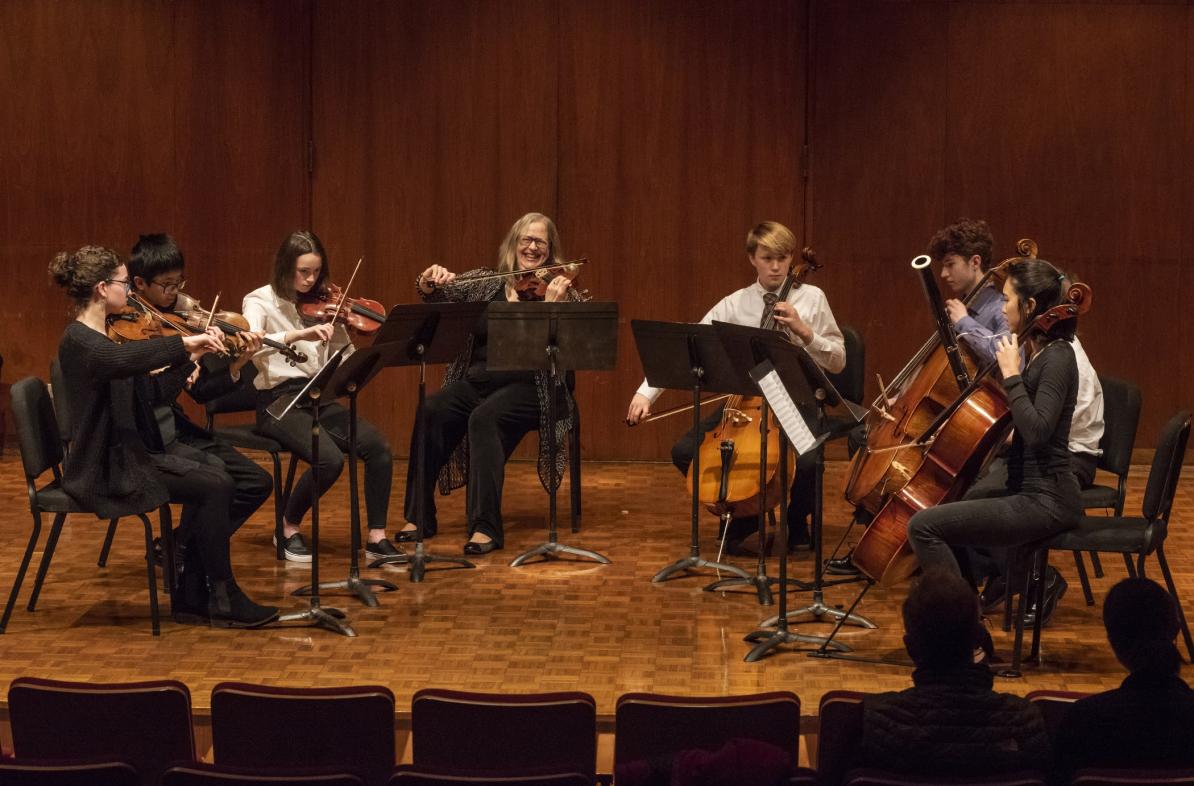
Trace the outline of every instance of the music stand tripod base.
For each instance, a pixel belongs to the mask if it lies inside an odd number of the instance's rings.
[[[829,641],[823,637],[812,636],[798,633],[785,628],[777,630],[760,628],[745,636],[744,641],[757,644],[744,658],[745,662],[756,662],[765,656],[772,650],[784,644],[801,643],[816,645],[823,647],[827,646],[842,652],[850,652],[851,648],[837,641]]]
[[[779,584],[779,579],[763,574],[750,574],[742,571],[745,575],[720,579],[704,587],[702,591],[715,592],[738,586],[754,586],[760,605],[771,606],[774,602],[771,586]],[[793,589],[787,591],[803,591],[811,589],[811,585],[797,579],[787,578],[785,584]]]
[[[681,559],[662,569],[652,578],[652,582],[663,582],[672,578],[677,574],[703,569],[713,569],[733,574],[736,578],[746,580],[753,578],[751,574],[741,568],[735,566],[704,559],[697,554]],[[712,585],[706,588],[706,590],[711,592]]]
[[[341,609],[313,606],[306,610],[279,615],[274,622],[278,623],[293,622],[303,622],[310,626],[322,628],[349,637],[357,637],[356,631],[345,620],[347,615]]]
[[[547,541],[519,555],[510,562],[510,567],[518,567],[526,563],[531,559],[537,556],[541,556],[548,560],[558,559],[565,554],[588,559],[603,564],[610,564],[610,559],[594,551],[566,545],[553,541]]]
[[[369,568],[377,568],[387,565],[407,565],[411,582],[421,582],[425,576],[427,563],[440,562],[454,564],[466,569],[475,569],[475,564],[463,558],[432,554],[426,551],[423,541],[417,540],[414,553],[381,557],[370,563]]]
[[[385,592],[396,591],[398,586],[388,581],[377,579],[363,579],[356,575],[351,575],[345,580],[321,583],[319,589],[321,593],[325,590],[346,589],[367,607],[378,607],[379,603],[371,587],[376,587]],[[291,592],[292,596],[304,597],[312,595],[312,588],[308,585]]]
[[[867,629],[876,629],[877,625],[864,616],[827,606],[823,601],[823,597],[818,597],[819,593],[815,593],[811,604],[803,608],[789,611],[786,616],[787,622],[794,622],[798,618],[806,615],[817,621],[821,621],[824,616],[833,620]],[[778,624],[778,616],[773,616],[760,623],[761,627],[766,628],[773,627]]]

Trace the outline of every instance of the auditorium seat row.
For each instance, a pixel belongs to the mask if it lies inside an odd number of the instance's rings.
[[[217,684],[211,695],[212,764],[198,762],[189,689],[177,681],[97,685],[18,677],[10,687],[8,702],[15,757],[0,763],[0,786],[53,784],[197,786],[251,784],[337,786],[514,783],[559,786],[610,783],[611,777],[596,772],[597,722],[595,699],[580,691],[509,696],[425,688],[411,700],[412,765],[395,766],[395,698],[386,687],[286,688],[236,683]],[[720,697],[680,697],[641,693],[622,695],[615,712],[614,767],[618,784],[655,783],[660,767],[675,774],[730,772],[742,783],[890,785],[930,782],[855,769],[850,757],[861,732],[861,692],[833,691],[823,696],[816,742],[816,771],[799,767],[800,700],[790,691]],[[1049,726],[1054,726],[1067,704],[1084,694],[1039,691],[1028,696],[1039,703]],[[1124,782],[1125,773],[1085,773],[1073,782],[1088,786]],[[1044,784],[1040,775],[1028,774],[966,782],[989,784]],[[1131,780],[1135,783],[1194,784],[1194,774],[1169,773],[1164,780]]]

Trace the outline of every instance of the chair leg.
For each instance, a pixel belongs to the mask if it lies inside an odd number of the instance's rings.
[[[570,441],[569,460],[570,484],[571,518],[571,528],[573,533],[579,532],[581,527],[581,462],[579,432],[579,421],[576,421],[569,436]]]
[[[1014,622],[1015,628],[1015,634],[1013,643],[1012,662],[1009,670],[1002,671],[1001,676],[1014,677],[1022,676],[1021,670],[1022,660],[1022,651],[1024,628],[1024,616],[1027,599],[1034,595],[1033,576],[1033,571],[1029,569],[1026,573],[1025,584],[1017,602]],[[1011,586],[1009,582],[1008,589],[1008,604],[1010,608]]]
[[[4,633],[10,618],[27,570],[40,535],[41,527],[41,514],[37,511],[33,511],[33,527],[22,562],[16,574],[12,588],[0,624],[0,634]],[[55,518],[65,518],[66,513],[57,513]]]
[[[138,514],[144,526],[145,548],[145,556],[147,568],[147,582],[148,586],[151,616],[152,635],[156,636],[160,635],[160,624],[156,574],[153,556],[153,525],[145,514]],[[164,561],[173,562],[173,549],[163,554]],[[164,523],[168,523],[168,515],[163,519]]]
[[[1125,553],[1123,557],[1127,570],[1128,574],[1130,578],[1136,578],[1137,576],[1135,565],[1130,554]]]
[[[97,563],[98,567],[105,568],[107,562],[111,546],[113,542],[116,532],[118,519],[110,519],[106,534]]]
[[[272,451],[270,455],[273,463],[273,474],[274,508],[275,528],[274,532],[276,544],[275,548],[276,554],[276,559],[280,561],[284,559],[283,550],[283,495],[281,465],[280,456],[276,451]]]
[[[1034,585],[1033,603],[1035,610],[1033,633],[1029,657],[1030,662],[1040,664],[1040,650],[1041,632],[1043,624],[1044,611],[1043,604],[1048,572],[1048,549],[1041,549],[1038,556],[1034,560]]]
[[[173,590],[176,585],[174,556],[175,552],[174,535],[171,510],[168,503],[159,508],[159,517],[161,534],[163,575],[163,589],[169,596],[173,598]],[[149,556],[152,562],[152,544]]]
[[[1010,580],[1014,572],[1012,569],[1018,567],[1019,557],[1013,556],[1009,556],[1005,563],[1005,589],[1002,630],[1006,632],[1010,631],[1012,627],[1012,600],[1014,594]]]
[[[295,454],[291,453],[289,458],[287,474],[280,498],[277,503],[275,525],[275,533],[277,542],[276,551],[276,559],[280,561],[284,560],[283,545],[283,527],[284,511],[293,487],[296,472],[297,460]]]
[[[27,608],[28,612],[33,612],[52,558],[66,516],[61,514],[56,516],[47,539],[42,558],[35,578],[35,582]]]
[[[1194,637],[1192,637],[1190,629],[1179,599],[1176,588],[1162,545],[1157,550],[1157,560],[1168,589],[1176,604],[1181,630],[1192,663],[1194,661]]]
[[[1101,560],[1098,552],[1090,551],[1089,553],[1095,577],[1100,578],[1104,578],[1104,572],[1101,564]]]
[[[1084,560],[1080,551],[1073,551],[1076,569],[1080,579],[1086,605],[1089,606],[1094,606],[1094,600],[1085,566]],[[1095,553],[1091,551],[1092,557]]]

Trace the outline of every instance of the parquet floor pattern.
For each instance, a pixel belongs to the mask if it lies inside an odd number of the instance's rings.
[[[812,658],[790,647],[758,664],[745,663],[742,637],[771,612],[747,592],[703,593],[711,574],[652,585],[650,578],[661,567],[687,554],[688,497],[671,465],[619,463],[585,465],[583,531],[574,536],[564,523],[560,540],[606,553],[612,565],[569,560],[510,569],[509,559],[545,538],[546,498],[529,463],[513,463],[507,474],[507,548],[477,560],[477,570],[432,570],[422,584],[411,584],[404,569],[365,570],[396,581],[399,591],[381,595],[381,607],[368,609],[352,598],[324,596],[324,604],[346,609],[358,638],[305,628],[228,631],[176,625],[165,616],[160,638],[150,636],[140,525],[134,518],[123,522],[106,570],[95,566],[105,524],[90,517],[74,516],[64,531],[36,613],[23,610],[32,584],[32,570],[6,634],[0,637],[0,698],[19,674],[100,682],[174,677],[190,686],[197,711],[207,709],[211,687],[225,680],[308,686],[379,683],[394,691],[400,711],[408,710],[413,691],[428,686],[484,691],[583,690],[594,695],[602,718],[611,717],[617,696],[633,690],[695,695],[740,693],[781,689],[797,692],[810,715],[825,690],[844,688],[876,692],[910,685],[909,671],[899,667]],[[1108,578],[1093,581],[1098,606],[1085,607],[1071,559],[1063,555],[1057,561],[1071,587],[1044,638],[1044,662],[1017,681],[1000,680],[997,687],[1017,694],[1040,688],[1093,691],[1115,686],[1123,678],[1102,633],[1099,610],[1104,592],[1126,572],[1120,559],[1104,559]],[[233,556],[237,578],[255,599],[295,610],[304,603],[288,593],[307,582],[308,567],[275,562],[270,544],[272,500],[234,537]],[[0,462],[0,588],[6,597],[31,527],[20,461],[11,450]],[[875,631],[846,628],[841,638],[863,656],[902,657],[899,610],[906,588],[873,589],[859,609],[880,626]],[[1194,483],[1188,477],[1179,490],[1174,526],[1167,551],[1188,611],[1193,611]],[[323,577],[343,578],[347,563],[347,482],[343,478],[325,498]],[[457,555],[464,536],[462,492],[441,501],[441,535],[428,543],[433,550]],[[826,468],[827,545],[837,542],[848,512],[838,493],[847,465],[836,461]],[[1148,467],[1132,471],[1127,510],[1138,511]],[[706,516],[702,548],[716,555],[715,520]],[[855,587],[829,589],[828,604],[849,604]],[[793,576],[809,577],[812,562],[807,554],[792,561]],[[406,467],[397,465],[394,500],[400,500]],[[998,649],[1009,652],[1011,635],[993,631]],[[797,624],[801,632],[828,632],[828,624]],[[807,603],[808,593],[791,594],[794,607]],[[568,511],[566,490],[560,496],[561,513]]]

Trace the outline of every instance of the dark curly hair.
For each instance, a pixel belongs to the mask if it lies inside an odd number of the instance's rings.
[[[54,283],[65,290],[77,309],[81,309],[87,305],[97,284],[109,279],[122,262],[117,252],[101,246],[87,245],[72,253],[62,252],[55,255],[50,263],[48,271]]]
[[[978,255],[981,261],[981,268],[984,272],[990,268],[992,257],[993,237],[987,222],[963,217],[952,224],[938,231],[929,241],[928,252],[934,262],[939,262],[950,254],[957,254],[965,259]]]

